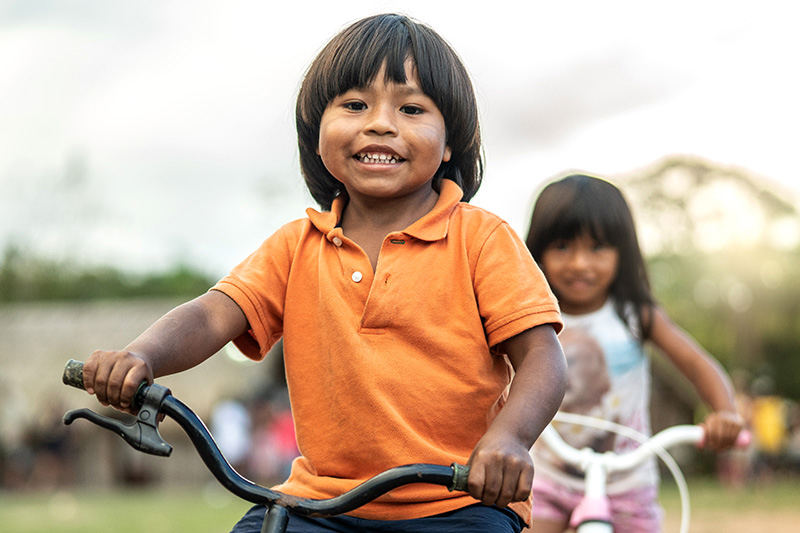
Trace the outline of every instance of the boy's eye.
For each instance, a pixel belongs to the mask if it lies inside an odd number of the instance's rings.
[[[366,108],[366,104],[364,102],[356,101],[352,101],[350,102],[346,102],[343,106],[347,109],[353,111],[362,111]]]
[[[418,115],[423,113],[423,109],[421,107],[413,105],[405,105],[400,108],[402,113],[410,115]]]

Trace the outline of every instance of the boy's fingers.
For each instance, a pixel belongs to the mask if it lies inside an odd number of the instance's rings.
[[[502,471],[497,472],[497,469],[493,469],[486,477],[484,484],[483,495],[481,499],[482,503],[486,505],[492,505],[497,504],[501,500],[502,494],[506,491],[506,487],[504,487],[504,477]]]
[[[112,405],[121,407],[125,407],[122,402],[123,394],[123,385],[127,372],[126,366],[117,362],[111,369],[107,385],[107,397]]]
[[[130,372],[125,376],[125,380],[122,385],[122,394],[120,400],[120,406],[129,412],[133,412],[132,408],[135,397],[141,383],[146,379],[142,378],[141,380],[136,372]]]
[[[95,394],[95,367],[88,358],[82,370],[82,376],[84,388],[88,394]]]
[[[504,507],[513,500],[516,493],[517,485],[517,477],[506,473],[503,477],[503,482],[502,487],[493,503],[500,507]]]
[[[503,507],[514,501],[522,501],[527,499],[530,494],[532,482],[532,472],[525,468],[520,468],[515,466],[504,473],[503,480],[503,488],[496,501],[496,505]]]
[[[533,468],[525,468],[521,473],[519,477],[516,493],[512,501],[523,501],[528,498],[532,490],[533,474]]]
[[[520,472],[516,469],[500,469],[498,468],[487,474],[483,486],[482,494],[480,498],[481,502],[486,505],[495,505],[501,507],[507,506],[510,502],[515,501],[523,500],[527,498],[527,494],[521,495],[525,490],[522,485]]]
[[[517,454],[509,453],[505,454],[479,453],[474,455],[472,459],[480,457],[485,460],[473,460],[469,462],[471,468],[468,482],[470,495],[485,505],[496,505],[503,508],[513,501],[524,501],[529,497],[533,478],[533,465],[528,454]]]
[[[108,396],[108,390],[107,386],[108,380],[108,376],[110,372],[109,366],[107,362],[100,360],[97,364],[94,376],[94,393],[99,401],[104,405],[109,405]]]
[[[485,471],[483,466],[470,464],[470,470],[468,478],[468,487],[470,495],[477,500],[482,500],[484,489]]]
[[[122,381],[124,378],[124,365],[116,365],[117,361],[114,357],[109,357],[110,352],[98,350],[91,355],[84,366],[84,385],[89,385],[86,391],[95,395],[100,403],[105,406],[111,405],[118,406],[120,397]]]

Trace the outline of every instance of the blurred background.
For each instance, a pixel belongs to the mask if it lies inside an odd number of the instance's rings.
[[[718,459],[695,454],[687,458],[687,470],[739,487],[800,473],[800,216],[800,174],[797,167],[800,80],[795,60],[800,40],[786,2],[677,1],[655,4],[634,1],[426,2],[297,2],[280,5],[252,0],[209,1],[3,0],[0,4],[0,365],[0,494],[192,484],[207,478],[175,427],[162,430],[176,448],[176,459],[156,462],[128,451],[116,436],[77,424],[67,431],[59,421],[65,409],[97,405],[88,396],[60,385],[61,369],[68,358],[84,359],[95,348],[120,348],[171,307],[203,292],[279,227],[313,205],[300,177],[294,130],[294,99],[303,73],[319,48],[342,27],[363,16],[383,11],[403,12],[431,25],[454,46],[471,72],[479,100],[487,164],[484,184],[472,202],[501,215],[524,237],[534,198],[546,181],[576,170],[604,176],[621,186],[633,206],[656,293],[671,315],[723,363],[737,382],[744,412],[762,434],[751,451]],[[287,436],[279,347],[271,362],[254,366],[231,348],[189,373],[163,381],[208,421],[241,421],[218,430],[231,437],[230,452],[244,471],[267,481],[281,475],[285,458],[265,444]],[[656,427],[699,419],[703,415],[688,386],[656,357],[653,409]]]

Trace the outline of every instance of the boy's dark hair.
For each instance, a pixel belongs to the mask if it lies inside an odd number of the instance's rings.
[[[434,177],[433,185],[438,191],[441,179],[448,178],[459,184],[463,191],[463,201],[468,202],[478,190],[483,176],[483,159],[477,105],[469,75],[455,51],[432,29],[405,16],[394,14],[381,14],[359,20],[336,35],[319,53],[309,68],[299,91],[296,107],[296,118],[301,170],[310,193],[323,210],[329,210],[333,199],[344,190],[343,185],[330,174],[317,154],[321,118],[330,100],[349,90],[369,86],[385,63],[386,81],[406,83],[405,65],[408,58],[414,62],[422,91],[434,101],[444,117],[448,145],[452,151],[450,161],[442,163]]]
[[[590,235],[595,241],[615,247],[619,253],[618,272],[610,288],[610,293],[615,303],[616,311],[626,324],[633,318],[639,331],[632,331],[642,341],[649,337],[651,326],[651,311],[654,303],[645,263],[639,245],[634,221],[628,204],[619,189],[606,180],[582,174],[573,174],[547,185],[538,196],[533,211],[526,241],[527,246],[536,261],[541,264],[543,251],[555,241],[569,241],[583,234]],[[630,316],[632,310],[635,316]]]

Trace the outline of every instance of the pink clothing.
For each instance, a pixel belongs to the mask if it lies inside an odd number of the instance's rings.
[[[615,533],[659,533],[662,528],[663,510],[658,503],[658,489],[652,485],[608,496]],[[533,485],[533,503],[532,514],[533,520],[543,520],[568,523],[573,512],[579,505],[583,497],[583,491],[571,490],[546,478],[535,477]]]

